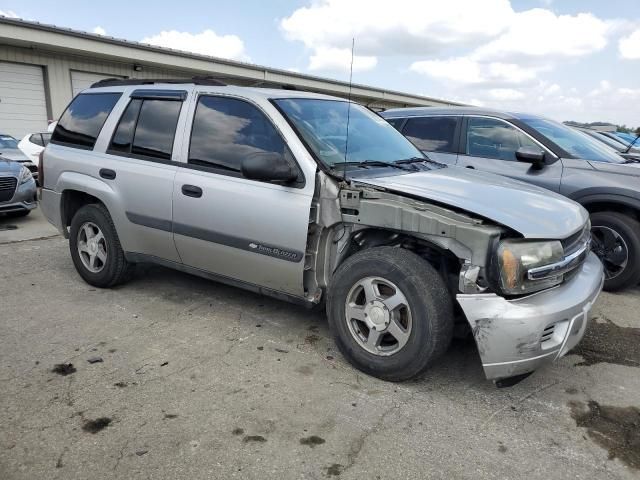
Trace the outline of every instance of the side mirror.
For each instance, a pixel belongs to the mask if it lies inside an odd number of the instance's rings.
[[[284,156],[277,153],[269,152],[253,153],[243,160],[241,166],[241,171],[244,177],[250,179],[254,180],[287,183],[294,181],[298,178],[298,174],[296,170],[288,160]]]
[[[521,162],[527,163],[531,163],[533,167],[540,169],[544,166],[545,156],[545,152],[538,148],[534,147],[520,147],[515,153],[516,159]]]

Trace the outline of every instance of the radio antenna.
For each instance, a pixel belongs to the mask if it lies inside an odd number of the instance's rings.
[[[347,120],[346,129],[345,152],[344,156],[345,160],[343,175],[346,179],[346,166],[348,151],[349,132],[350,116],[352,85],[353,68],[354,56],[355,38],[352,38],[351,59],[349,80],[348,101]]]

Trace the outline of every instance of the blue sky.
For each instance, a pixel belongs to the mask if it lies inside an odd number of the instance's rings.
[[[559,120],[604,121],[640,126],[640,13],[637,0],[449,0],[445,1],[407,0],[224,1],[156,1],[152,3],[114,0],[104,2],[20,0],[0,2],[0,12],[42,22],[88,31],[96,31],[115,37],[167,46],[322,76],[347,80],[351,39],[355,36],[354,82],[481,105],[540,113]]]

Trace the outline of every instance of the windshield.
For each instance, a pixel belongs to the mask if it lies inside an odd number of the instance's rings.
[[[626,149],[622,141],[618,141],[605,136],[598,133],[592,133],[578,130],[606,144],[617,151],[621,152]]]
[[[383,162],[388,163],[418,157],[422,158],[425,156],[392,126],[384,120],[360,105],[338,100],[308,99],[278,99],[273,101],[294,127],[317,159],[330,168],[349,162],[361,163],[368,162]],[[349,135],[347,139],[347,123]]]
[[[522,117],[520,120],[546,137],[567,152],[574,158],[611,163],[624,163],[625,159],[619,155],[612,149],[601,142],[558,122],[542,118],[532,117]]]
[[[7,135],[0,135],[0,149],[17,149],[18,147],[18,143],[16,139],[11,136]]]

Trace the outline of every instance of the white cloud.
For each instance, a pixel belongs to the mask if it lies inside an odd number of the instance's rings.
[[[446,3],[435,0],[397,0],[391,4],[386,0],[318,0],[310,6],[297,9],[288,17],[281,20],[280,25],[288,39],[302,41],[308,48],[327,47],[346,48],[350,46],[352,38],[356,38],[356,45],[363,54],[399,53],[428,53],[441,46],[465,44],[490,39],[504,30],[508,25],[508,18],[514,13],[508,0],[450,0]]]
[[[444,60],[436,60],[418,61],[411,64],[410,70],[430,76],[444,81],[462,85],[476,85],[495,86],[521,84],[534,80],[540,69],[535,67],[522,67],[516,64],[495,62],[487,63],[479,62],[470,57],[457,57]]]
[[[5,10],[0,10],[0,16],[2,16],[10,18],[21,18],[20,16],[13,11],[12,10],[8,10],[4,11]]]
[[[323,70],[321,71],[349,72],[351,65],[351,50],[347,48],[342,49],[338,48],[324,47],[320,47],[315,50],[315,54],[311,55],[308,69],[314,71]],[[377,58],[374,56],[366,56],[354,55],[353,60],[353,72],[372,70],[377,64]]]
[[[626,59],[640,59],[640,29],[637,29],[628,36],[620,39],[618,45],[619,52],[622,57]]]
[[[355,53],[362,58],[354,62],[354,71],[357,63],[359,69],[373,68],[377,62],[377,57],[382,55],[433,54],[449,47],[468,46],[493,38],[506,29],[513,11],[508,0],[450,0],[445,3],[433,0],[396,0],[392,5],[386,0],[317,0],[307,7],[297,9],[289,16],[281,20],[280,26],[288,40],[302,42],[311,52],[309,69],[319,70],[341,66],[340,70],[344,70],[344,61],[329,61],[327,52],[338,52],[349,48],[355,38]]]
[[[91,31],[95,34],[104,36],[106,35],[106,31],[103,27],[99,26],[97,26]]]
[[[142,39],[141,42],[153,45],[222,58],[248,61],[249,59],[245,52],[243,41],[237,35],[218,35],[212,30],[208,29],[199,33],[181,32],[175,30],[167,31],[163,31],[158,34],[148,37]]]
[[[517,100],[521,99],[525,97],[524,93],[518,90],[505,88],[498,88],[496,89],[490,89],[488,92],[489,96],[494,99],[504,101],[510,101]]]
[[[520,62],[527,57],[537,59],[549,60],[549,56],[556,58],[582,56],[602,50],[607,44],[607,37],[610,32],[610,24],[589,13],[582,13],[575,15],[556,15],[548,10],[538,8],[514,14],[509,29],[504,33],[488,43],[479,47],[474,54],[478,59],[487,60],[516,60]]]

